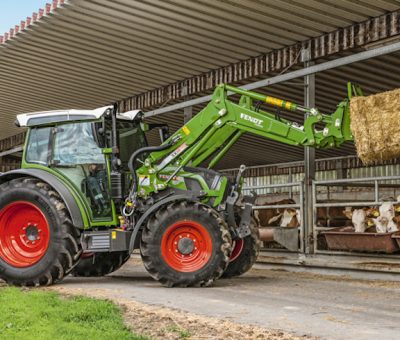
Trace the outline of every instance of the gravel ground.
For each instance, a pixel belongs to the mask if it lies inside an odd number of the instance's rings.
[[[57,287],[65,289],[77,289],[90,293],[99,289],[111,299],[127,304],[138,303],[168,311],[167,315],[172,311],[182,311],[194,316],[210,318],[205,324],[215,321],[214,326],[222,325],[217,334],[225,329],[231,331],[238,329],[224,323],[226,321],[238,325],[250,325],[251,332],[255,326],[267,332],[260,336],[266,338],[276,336],[281,338],[290,334],[300,337],[317,337],[323,339],[342,339],[346,338],[369,339],[398,339],[398,328],[400,317],[400,304],[395,297],[400,295],[400,282],[376,280],[370,280],[368,272],[364,273],[364,279],[341,276],[259,269],[254,269],[242,277],[230,279],[218,280],[212,288],[178,288],[168,289],[151,279],[143,267],[140,260],[135,258],[131,260],[118,271],[106,277],[98,278],[80,278],[68,277]],[[187,330],[195,339],[203,337],[206,331]],[[244,339],[258,336],[247,333],[240,329]],[[171,326],[158,328],[174,327],[173,320]],[[216,333],[210,332],[211,337]]]
[[[86,278],[66,277],[62,283],[45,289],[55,289],[64,294],[78,294],[110,299],[121,305],[125,311],[126,322],[138,332],[149,335],[157,339],[177,339],[181,338],[202,339],[286,339],[309,338],[332,339],[374,339],[379,338],[387,340],[399,338],[400,303],[397,298],[400,294],[400,282],[396,281],[378,279],[372,280],[368,272],[358,274],[357,278],[341,275],[324,275],[307,272],[290,272],[281,270],[261,269],[254,269],[241,277],[217,281],[212,288],[165,288],[151,278],[144,269],[139,258],[129,260],[119,271],[108,276],[99,278]]]
[[[307,337],[301,337],[279,330],[271,330],[252,325],[245,325],[232,322],[228,320],[212,318],[170,308],[150,305],[115,297],[112,290],[108,289],[98,289],[88,290],[84,288],[67,288],[60,286],[55,286],[46,289],[54,290],[65,295],[82,295],[111,300],[121,306],[124,312],[125,320],[126,324],[134,331],[139,334],[146,335],[154,339],[234,339],[232,340],[253,339],[288,340],[303,339]]]

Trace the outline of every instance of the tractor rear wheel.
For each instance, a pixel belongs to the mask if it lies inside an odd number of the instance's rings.
[[[243,274],[250,270],[256,261],[259,253],[261,243],[259,237],[259,233],[254,220],[251,221],[250,226],[251,234],[242,239],[238,239],[233,241],[233,248],[228,267],[222,276],[222,278],[229,278],[242,275]]]
[[[60,280],[70,272],[77,263],[82,252],[79,236],[79,231],[73,226],[68,212],[62,199],[49,185],[35,178],[26,177],[11,180],[0,185],[0,278],[11,284],[22,286],[34,286],[49,285]]]
[[[231,251],[231,237],[227,225],[215,210],[203,204],[180,201],[163,207],[151,216],[142,234],[141,245],[141,255],[145,267],[152,277],[167,287],[184,287],[197,285],[204,286],[209,286],[222,275],[228,264]]]
[[[125,251],[120,252],[102,253],[94,253],[87,256],[83,255],[79,262],[72,271],[71,275],[78,277],[78,276],[85,277],[98,277],[106,275],[111,273],[119,269],[130,257],[129,252]]]

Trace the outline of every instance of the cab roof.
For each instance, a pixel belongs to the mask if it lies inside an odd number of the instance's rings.
[[[56,123],[75,121],[95,120],[100,118],[105,115],[108,111],[113,109],[113,106],[106,106],[91,110],[78,110],[76,109],[64,110],[46,111],[27,113],[17,115],[16,125],[22,127],[27,127],[43,125],[47,124]],[[141,112],[141,110],[133,110],[122,113],[118,113],[117,116],[118,119],[128,120],[133,121]]]

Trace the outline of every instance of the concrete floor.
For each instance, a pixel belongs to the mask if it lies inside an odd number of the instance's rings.
[[[98,278],[66,278],[61,285],[71,288],[100,289],[111,290],[113,296],[155,305],[160,305],[214,317],[226,318],[239,323],[256,324],[267,328],[280,329],[302,335],[311,335],[326,339],[396,339],[400,339],[400,282],[376,280],[368,280],[339,276],[329,276],[312,273],[304,273],[259,269],[254,269],[242,277],[226,280],[219,280],[212,288],[164,288],[150,278],[138,260],[134,259],[129,261],[122,269],[108,277]]]

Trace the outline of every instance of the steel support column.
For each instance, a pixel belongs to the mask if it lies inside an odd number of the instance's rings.
[[[315,179],[315,173],[316,169],[315,164],[315,148],[309,147],[304,147],[304,170],[305,174],[304,179],[304,208],[304,234],[304,247],[305,253],[311,253],[313,248],[313,211],[312,184]],[[304,105],[307,107],[315,107],[315,74],[307,74],[304,78]],[[311,53],[310,49],[304,49],[302,52],[302,60],[304,63],[304,67],[307,68],[315,64],[311,61]]]

